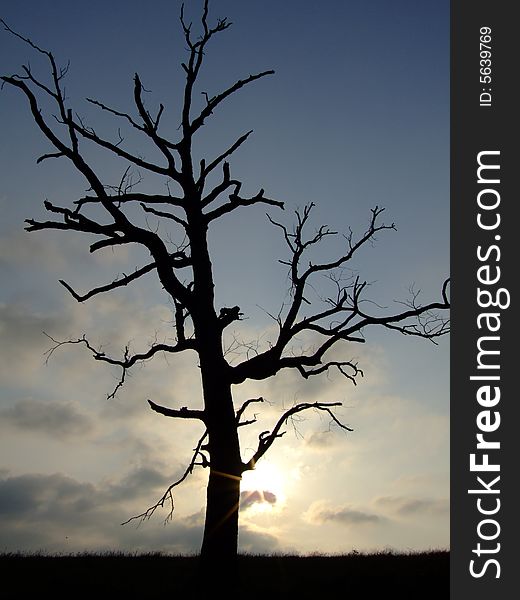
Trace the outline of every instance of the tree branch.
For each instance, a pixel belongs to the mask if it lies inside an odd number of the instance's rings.
[[[215,109],[221,102],[234,93],[250,83],[266,76],[274,74],[274,70],[268,70],[263,72],[250,76],[243,80],[239,80],[223,92],[215,96],[208,101],[206,107],[201,112],[192,122],[189,129],[191,135],[197,131],[204,123],[205,119],[212,114]]]
[[[331,409],[334,407],[343,405],[339,402],[333,403],[313,402],[315,403],[301,403],[294,406],[282,414],[272,431],[265,431],[260,433],[258,447],[252,458],[242,466],[244,471],[254,469],[256,464],[260,459],[269,449],[277,438],[282,437],[286,432],[280,432],[281,428],[292,416],[305,410],[314,409],[328,413],[331,418],[338,426],[347,431],[354,431],[342,423],[334,414]]]
[[[306,380],[311,376],[320,374],[329,370],[330,368],[335,367],[343,376],[352,381],[353,385],[357,385],[356,376],[361,375],[362,378],[364,374],[362,370],[358,368],[357,364],[350,361],[330,361],[314,369],[305,369],[303,364],[295,357],[293,365],[290,358],[281,360],[282,367],[295,367]],[[348,367],[352,372],[352,374],[346,372],[344,368]]]
[[[66,156],[62,151],[55,153],[47,153],[40,156],[36,161],[37,165],[38,164],[50,158],[60,158]]]
[[[447,295],[447,289],[450,279],[445,280],[442,289],[442,302],[434,302],[423,306],[418,304],[417,300],[419,293],[412,293],[412,300],[402,303],[409,307],[409,310],[403,312],[395,315],[380,317],[370,316],[360,310],[358,304],[356,304],[356,312],[363,320],[360,325],[361,328],[370,325],[383,325],[385,328],[395,330],[403,334],[421,337],[430,340],[435,343],[435,338],[440,337],[449,333],[450,329],[448,320],[440,317],[435,311],[440,310],[447,310],[450,306],[450,302]],[[415,319],[412,323],[406,322],[410,319]]]
[[[145,202],[140,204],[140,205],[143,210],[148,213],[153,214],[161,218],[166,218],[172,220],[180,225],[185,229],[187,229],[188,225],[186,221],[172,213],[158,210],[151,207],[146,206]]]
[[[173,179],[179,182],[181,181],[181,175],[176,166],[174,157],[171,152],[171,149],[177,149],[177,145],[169,143],[157,134],[158,121],[162,112],[161,109],[155,122],[145,108],[142,98],[143,87],[137,72],[134,77],[134,100],[139,113],[144,123],[143,131],[151,138],[157,147],[165,157],[168,163],[170,175]]]
[[[221,308],[219,312],[218,320],[219,324],[221,330],[223,330],[230,324],[235,321],[241,320],[242,312],[240,312],[240,307],[236,306],[230,308],[226,307]]]
[[[361,299],[368,283],[359,281],[359,277],[352,277],[344,284],[341,276],[332,276],[336,269],[342,269],[354,256],[360,248],[374,238],[376,232],[395,228],[394,224],[388,225],[378,223],[378,218],[384,210],[376,206],[372,211],[368,228],[358,240],[354,241],[352,231],[347,237],[347,251],[336,260],[322,263],[311,263],[300,273],[300,265],[304,253],[327,237],[337,233],[324,226],[319,227],[312,236],[305,236],[305,228],[314,205],[310,204],[301,212],[296,210],[297,222],[292,232],[284,225],[269,218],[272,224],[281,229],[292,256],[290,261],[282,261],[290,267],[289,275],[292,286],[292,300],[284,317],[280,315],[276,320],[279,325],[278,339],[269,349],[232,367],[233,383],[238,384],[249,378],[259,380],[275,375],[281,368],[297,368],[304,378],[322,373],[333,367],[355,383],[356,376],[361,373],[352,362],[323,362],[324,354],[340,341],[364,343],[363,330],[370,325],[380,325],[407,335],[418,336],[432,341],[449,332],[448,320],[436,312],[449,309],[447,290],[448,280],[444,284],[442,290],[442,302],[435,302],[422,306],[418,303],[416,294],[406,305],[408,310],[402,312],[373,316],[362,310],[361,303],[369,301]],[[329,272],[329,277],[337,286],[336,298],[320,299],[329,306],[324,310],[318,310],[298,320],[302,305],[310,303],[305,296],[311,276],[320,272]],[[320,338],[317,348],[299,356],[284,356],[291,342],[299,334],[306,331],[318,334]]]
[[[284,204],[283,202],[270,199],[264,197],[264,191],[262,188],[257,195],[250,198],[243,198],[239,196],[237,192],[233,193],[229,197],[230,202],[222,205],[205,214],[206,222],[210,222],[234,210],[239,207],[248,206],[261,203],[278,207],[284,210]]]
[[[172,345],[163,343],[159,344],[153,344],[146,352],[130,355],[129,345],[125,347],[123,359],[116,359],[106,355],[101,349],[98,350],[91,345],[85,335],[75,340],[58,341],[45,332],[44,335],[50,339],[55,345],[45,352],[47,363],[57,349],[65,345],[83,344],[91,352],[94,359],[112,365],[121,367],[121,377],[113,391],[107,395],[107,399],[112,399],[125,382],[127,371],[138,362],[143,362],[151,358],[156,354],[160,352],[173,353],[180,353],[187,350],[193,350],[198,351],[198,346],[196,340],[192,338],[188,339],[183,338],[178,340],[177,344]]]
[[[91,98],[86,98],[86,101],[99,108],[114,115],[125,119],[136,129],[142,132],[146,132],[143,126],[134,121],[132,117],[127,113],[122,112],[111,108],[99,101]]]
[[[144,160],[122,149],[120,146],[98,136],[92,128],[87,129],[87,128],[76,121],[72,121],[71,125],[73,129],[83,137],[99,146],[109,150],[116,155],[144,169],[157,174],[174,177],[170,168],[161,166]]]
[[[191,144],[191,139],[194,132],[190,121],[191,119],[190,115],[192,102],[193,88],[198,76],[203,60],[205,47],[209,41],[215,34],[225,30],[232,24],[225,18],[218,20],[215,27],[210,28],[207,22],[208,10],[208,0],[205,0],[204,5],[203,14],[201,20],[204,32],[198,41],[194,42],[191,35],[191,24],[187,25],[184,19],[184,4],[182,4],[180,18],[181,23],[190,52],[188,64],[182,63],[182,66],[186,73],[186,80],[184,92],[184,99],[182,111],[182,122],[183,138],[179,145],[179,152],[182,162],[182,172],[184,177],[191,180],[193,175],[192,169]]]
[[[113,196],[107,196],[107,201],[114,203],[120,204],[132,202],[136,202],[150,204],[167,204],[178,207],[184,207],[184,199],[168,195],[164,195],[136,193],[124,193]],[[73,202],[78,206],[78,210],[83,204],[100,203],[99,197],[95,196],[86,196]]]
[[[205,467],[209,467],[209,462],[207,458],[202,452],[202,446],[208,434],[206,430],[199,440],[196,446],[191,460],[188,466],[182,476],[168,487],[161,498],[157,502],[142,513],[132,517],[121,524],[124,525],[134,520],[139,520],[142,522],[150,519],[159,507],[164,507],[166,502],[170,502],[170,508],[169,512],[164,520],[165,524],[172,519],[175,506],[173,497],[172,490],[183,482],[193,471],[195,466],[199,465]],[[201,458],[201,463],[196,462],[199,455]]]
[[[256,415],[253,420],[243,421],[240,420],[246,410],[251,404],[256,403],[264,403],[264,397],[260,397],[246,400],[242,405],[236,412],[236,422],[238,427],[251,424],[256,422]]]
[[[91,289],[90,291],[82,295],[78,294],[72,287],[63,280],[59,280],[59,283],[64,286],[75,299],[79,302],[83,302],[98,294],[107,292],[117,288],[125,286],[157,268],[156,262],[153,262],[139,269],[136,269],[134,273],[119,278],[108,284]],[[182,253],[175,253],[171,255],[173,265],[176,268],[181,268],[190,264],[190,260]],[[174,258],[178,258],[178,260],[173,260]]]
[[[204,411],[198,410],[188,409],[187,407],[183,407],[180,409],[173,409],[165,407],[158,405],[150,400],[148,400],[151,409],[156,412],[165,416],[174,418],[189,419],[197,419],[205,422],[206,417]]]
[[[223,162],[223,178],[221,182],[217,185],[202,199],[201,203],[201,207],[204,208],[216,199],[231,186],[235,186],[236,189],[240,189],[242,183],[237,180],[231,179],[230,174],[230,166],[228,162]]]
[[[45,201],[44,206],[46,210],[55,214],[60,214],[63,218],[63,222],[48,221],[40,222],[29,218],[24,221],[29,225],[24,228],[28,231],[34,231],[46,229],[60,229],[64,230],[68,229],[111,237],[115,237],[121,229],[117,223],[109,224],[101,224],[88,218],[76,211],[53,205],[50,201]]]
[[[197,186],[201,189],[203,188],[207,175],[212,171],[223,161],[237,150],[247,139],[252,132],[252,129],[238,139],[235,143],[224,152],[215,159],[208,165],[201,169],[201,173],[198,181],[197,182]]]

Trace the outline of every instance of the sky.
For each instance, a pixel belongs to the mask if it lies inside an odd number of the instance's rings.
[[[85,194],[85,183],[64,160],[35,161],[49,148],[36,129],[22,96],[5,85],[0,94],[0,339],[0,550],[60,552],[117,550],[192,553],[200,549],[207,472],[200,468],[176,491],[174,519],[164,526],[165,510],[139,526],[120,524],[154,503],[185,468],[201,432],[199,427],[150,412],[146,399],[169,406],[201,406],[199,372],[192,356],[160,356],[134,368],[114,399],[106,400],[120,373],[96,361],[80,346],[61,347],[49,357],[50,339],[73,339],[85,334],[96,345],[119,356],[128,342],[136,352],[171,334],[172,306],[152,274],[133,285],[78,305],[58,282],[62,278],[82,292],[144,264],[145,256],[134,248],[88,254],[89,237],[67,232],[24,232],[24,219],[44,217],[43,200],[66,206]],[[397,231],[382,232],[352,266],[370,285],[372,299],[390,308],[419,288],[424,302],[439,300],[442,283],[449,274],[449,2],[445,0],[248,1],[213,0],[209,20],[227,16],[234,25],[210,42],[199,89],[211,96],[251,73],[274,69],[276,74],[251,84],[221,106],[198,134],[196,156],[215,156],[250,128],[254,132],[231,160],[232,173],[244,182],[243,193],[252,195],[264,187],[267,196],[286,202],[285,214],[268,213],[290,225],[296,209],[314,201],[313,224],[326,224],[341,232],[363,232],[373,206],[385,206],[385,222],[395,222]],[[310,413],[293,425],[243,481],[239,542],[241,552],[333,553],[387,549],[414,550],[449,547],[449,340],[443,337],[438,344],[373,329],[362,347],[342,348],[342,357],[357,360],[365,375],[357,386],[333,373],[304,381],[297,373],[285,372],[263,382],[247,382],[232,391],[237,404],[260,395],[269,400],[259,413],[259,429],[241,433],[244,459],[250,455],[259,431],[270,428],[293,402],[343,402],[337,414],[353,431],[341,431],[320,414]],[[84,102],[89,96],[125,111],[132,111],[132,77],[138,71],[151,106],[165,105],[164,126],[176,137],[186,50],[178,19],[178,1],[135,2],[7,2],[3,2],[1,15],[12,28],[53,52],[60,64],[71,63],[65,86],[71,107],[113,140],[122,124]],[[246,318],[229,329],[226,345],[237,339],[265,345],[275,334],[268,312],[276,314],[287,295],[287,272],[278,259],[287,257],[280,231],[267,222],[265,206],[240,210],[217,223],[210,235],[218,307],[239,305]],[[44,78],[47,65],[28,46],[2,31],[0,35],[0,72],[12,75],[26,62]],[[117,184],[125,167],[90,147],[84,150],[106,183]],[[343,237],[339,236],[316,257],[336,257]],[[155,179],[144,177],[139,191],[165,191]],[[196,23],[201,3],[189,0],[186,15]],[[230,348],[229,361],[244,359]],[[128,145],[139,143],[124,131]]]

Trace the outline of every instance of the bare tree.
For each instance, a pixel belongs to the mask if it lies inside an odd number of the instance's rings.
[[[189,351],[197,353],[203,392],[203,409],[163,407],[149,400],[150,409],[166,417],[202,421],[204,430],[184,475],[170,486],[160,500],[136,518],[146,519],[159,507],[171,502],[169,516],[173,510],[172,490],[198,466],[209,469],[205,526],[201,555],[206,564],[218,558],[233,561],[237,556],[238,514],[241,475],[252,468],[284,433],[284,426],[298,413],[314,410],[324,412],[338,427],[349,430],[333,412],[338,403],[316,402],[298,403],[283,412],[277,421],[259,435],[256,449],[248,456],[242,455],[238,430],[257,421],[257,416],[247,416],[251,405],[262,403],[264,398],[251,398],[236,408],[231,388],[248,380],[265,380],[285,369],[296,369],[305,380],[334,369],[355,384],[362,371],[354,361],[330,358],[333,347],[365,343],[364,330],[374,326],[434,341],[448,332],[448,322],[443,313],[449,306],[446,281],[442,287],[439,301],[421,305],[416,294],[395,313],[368,301],[367,283],[358,276],[347,276],[347,270],[362,247],[373,242],[377,234],[396,228],[382,221],[383,208],[372,209],[366,230],[357,236],[351,231],[344,235],[343,252],[330,262],[312,262],[312,250],[325,239],[339,234],[325,226],[311,230],[312,203],[297,212],[292,227],[268,215],[269,222],[279,231],[287,247],[287,256],[280,261],[288,270],[291,294],[275,318],[277,337],[269,347],[231,365],[223,346],[223,331],[244,316],[238,306],[216,308],[208,231],[214,222],[241,208],[257,205],[283,210],[284,204],[265,195],[264,189],[249,198],[241,193],[242,182],[231,174],[229,159],[242,145],[252,132],[245,133],[217,156],[194,163],[194,137],[225,100],[246,86],[275,73],[270,70],[247,76],[214,96],[205,95],[205,104],[199,111],[194,108],[195,90],[209,41],[231,25],[225,17],[210,26],[207,0],[203,4],[198,37],[181,9],[180,20],[188,50],[184,70],[181,124],[172,139],[162,128],[163,103],[153,113],[145,103],[141,78],[135,73],[133,95],[134,115],[89,98],[88,102],[111,115],[149,141],[162,158],[154,163],[126,149],[123,137],[113,141],[86,124],[69,106],[62,85],[68,69],[59,67],[53,54],[17,33],[2,21],[5,29],[48,59],[51,74],[48,81],[37,76],[27,64],[19,74],[1,77],[5,85],[18,89],[27,99],[35,123],[52,148],[36,162],[63,157],[85,178],[90,191],[67,207],[44,202],[50,220],[27,219],[26,231],[53,230],[77,231],[95,236],[89,252],[127,244],[138,244],[151,254],[150,262],[111,282],[80,294],[66,281],[59,281],[77,302],[82,302],[133,282],[153,271],[174,305],[175,342],[157,343],[140,353],[132,354],[128,346],[122,357],[112,357],[95,348],[86,337],[62,341],[54,340],[50,353],[63,344],[83,344],[96,360],[120,367],[122,376],[110,396],[117,394],[129,369],[162,353],[177,354]],[[128,163],[119,185],[107,185],[88,162],[84,149],[89,144]],[[164,178],[169,188],[165,195],[137,193],[131,177],[132,167]],[[179,239],[174,252],[167,239],[138,218],[138,210],[170,226],[172,238]],[[325,274],[334,293],[311,301],[310,289]],[[306,350],[295,351],[295,338],[311,334],[315,344]],[[42,98],[55,104],[56,120],[46,117],[42,107]],[[178,190],[176,196],[169,192],[170,185]]]

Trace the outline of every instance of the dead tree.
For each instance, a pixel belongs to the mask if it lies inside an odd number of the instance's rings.
[[[17,89],[27,99],[33,120],[52,148],[37,160],[64,159],[87,181],[89,192],[66,207],[46,201],[44,205],[50,216],[48,220],[26,219],[26,231],[55,230],[75,231],[93,235],[90,252],[127,244],[138,244],[148,251],[152,259],[129,274],[81,294],[66,281],[59,281],[78,303],[134,282],[152,270],[173,302],[175,339],[171,344],[157,343],[140,353],[131,354],[128,347],[119,359],[97,350],[86,337],[56,342],[50,352],[63,344],[83,344],[95,359],[121,368],[121,378],[111,396],[124,384],[128,370],[160,353],[178,354],[189,351],[197,353],[203,392],[203,409],[162,407],[149,400],[150,409],[166,417],[201,421],[205,431],[181,480],[174,482],[159,501],[138,517],[146,518],[172,498],[172,490],[198,466],[209,469],[205,526],[201,552],[203,560],[234,560],[237,554],[238,516],[241,476],[253,467],[284,433],[284,425],[296,414],[315,409],[324,413],[341,428],[349,430],[332,411],[339,403],[298,403],[282,413],[276,424],[260,433],[257,447],[251,456],[242,456],[238,430],[257,420],[245,415],[251,404],[263,402],[262,398],[249,399],[237,408],[232,398],[232,387],[248,380],[265,380],[285,369],[296,369],[305,380],[335,369],[353,383],[363,373],[354,361],[328,359],[333,347],[365,343],[364,331],[374,326],[431,340],[448,333],[448,320],[442,316],[449,305],[446,280],[438,301],[420,305],[415,294],[407,305],[389,313],[368,302],[367,283],[358,276],[344,277],[345,269],[352,264],[360,249],[374,240],[376,234],[394,229],[394,225],[381,222],[383,208],[372,209],[366,230],[356,237],[352,231],[344,236],[343,252],[331,262],[311,262],[312,249],[325,239],[338,234],[325,226],[310,230],[311,204],[297,211],[293,227],[268,216],[272,225],[280,231],[287,247],[287,257],[279,261],[287,266],[291,288],[289,300],[276,317],[277,337],[270,347],[233,365],[226,358],[223,346],[223,331],[243,316],[238,306],[216,308],[208,231],[215,221],[247,206],[262,205],[282,211],[284,203],[266,196],[263,188],[250,198],[241,194],[242,182],[231,174],[229,159],[251,135],[250,130],[221,152],[194,165],[194,137],[225,100],[248,85],[275,73],[271,70],[249,75],[207,99],[201,111],[194,110],[195,90],[209,41],[231,25],[225,17],[211,27],[208,16],[208,0],[204,1],[198,37],[181,11],[180,20],[188,50],[184,70],[181,124],[177,131],[165,132],[160,122],[165,108],[162,103],[154,112],[146,106],[141,78],[135,73],[133,90],[134,114],[124,112],[93,99],[87,100],[138,133],[160,153],[161,161],[152,162],[126,149],[123,137],[112,141],[85,123],[69,106],[62,87],[67,68],[60,68],[53,54],[12,30],[4,21],[4,28],[47,59],[51,77],[43,80],[26,64],[18,74],[2,77],[3,85]],[[128,163],[119,186],[108,185],[87,161],[84,149],[89,144]],[[163,177],[168,187],[175,187],[177,194],[148,194],[135,191],[130,179],[131,168]],[[168,224],[184,242],[173,252],[165,239],[136,218],[136,208]],[[336,291],[320,301],[309,301],[307,292],[320,275],[328,275]],[[295,352],[292,344],[297,336],[311,334],[316,344],[308,351]],[[55,105],[56,120],[44,115],[41,97]]]

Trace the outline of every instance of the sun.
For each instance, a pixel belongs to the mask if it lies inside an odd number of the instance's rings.
[[[281,508],[285,502],[286,496],[286,486],[287,480],[280,469],[274,463],[266,461],[258,463],[254,470],[246,471],[243,475],[241,488],[244,493],[248,492],[250,493],[259,492],[259,499],[250,505],[248,509],[251,512],[265,512],[269,510],[277,510]]]

